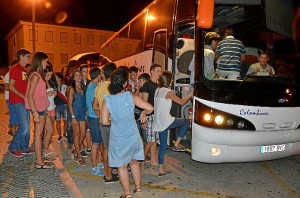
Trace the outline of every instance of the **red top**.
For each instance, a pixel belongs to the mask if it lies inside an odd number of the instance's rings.
[[[27,81],[28,77],[26,69],[19,63],[15,64],[10,70],[9,78],[15,80],[15,82],[14,87],[25,96],[26,91],[27,87]],[[10,104],[13,104],[24,103],[24,99],[11,91],[9,91],[9,100]]]

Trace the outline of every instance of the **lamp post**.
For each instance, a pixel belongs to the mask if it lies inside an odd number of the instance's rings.
[[[35,4],[36,0],[31,0],[32,2],[32,41],[33,49],[32,53],[34,54],[36,50],[36,46],[35,39],[36,38],[35,35]]]

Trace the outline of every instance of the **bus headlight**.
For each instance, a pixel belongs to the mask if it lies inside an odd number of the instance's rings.
[[[213,149],[212,147],[210,151],[211,155],[219,155],[221,152],[222,151],[218,148],[217,147],[213,147]]]
[[[238,123],[238,127],[239,129],[243,129],[245,125],[246,124],[242,121],[239,121]]]
[[[196,124],[206,127],[218,129],[242,130],[252,131],[256,130],[255,126],[248,120],[242,117],[235,115],[216,109],[212,107],[209,107],[200,102],[195,100],[193,122]]]
[[[221,115],[217,115],[215,118],[215,122],[217,125],[221,125],[223,123],[224,119],[225,118]]]
[[[227,121],[227,125],[230,126],[231,126],[235,123],[234,122],[232,119],[228,119]]]
[[[212,115],[209,113],[205,113],[203,117],[204,121],[208,123],[212,121]]]

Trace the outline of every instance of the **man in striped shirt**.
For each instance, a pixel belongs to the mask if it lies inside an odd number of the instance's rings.
[[[232,28],[228,26],[225,30],[225,39],[219,42],[219,43],[215,51],[215,60],[217,60],[217,71],[218,75],[222,78],[232,79],[236,79],[241,76],[240,75],[241,64],[245,59],[246,50],[243,44],[240,40],[234,38],[234,32]]]

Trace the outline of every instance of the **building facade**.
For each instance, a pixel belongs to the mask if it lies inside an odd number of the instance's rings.
[[[88,52],[99,52],[104,55],[111,54],[109,46],[103,49],[99,47],[115,32],[109,31],[83,28],[48,24],[36,23],[35,28],[36,41],[35,42],[36,47],[36,51],[41,51],[45,52],[48,56],[50,61],[53,63],[55,71],[61,71],[62,67],[68,64],[69,59],[78,54]],[[8,44],[8,57],[9,63],[16,58],[16,53],[19,48],[25,48],[32,52],[33,51],[32,30],[32,23],[24,21],[19,21],[9,33],[6,37]]]

